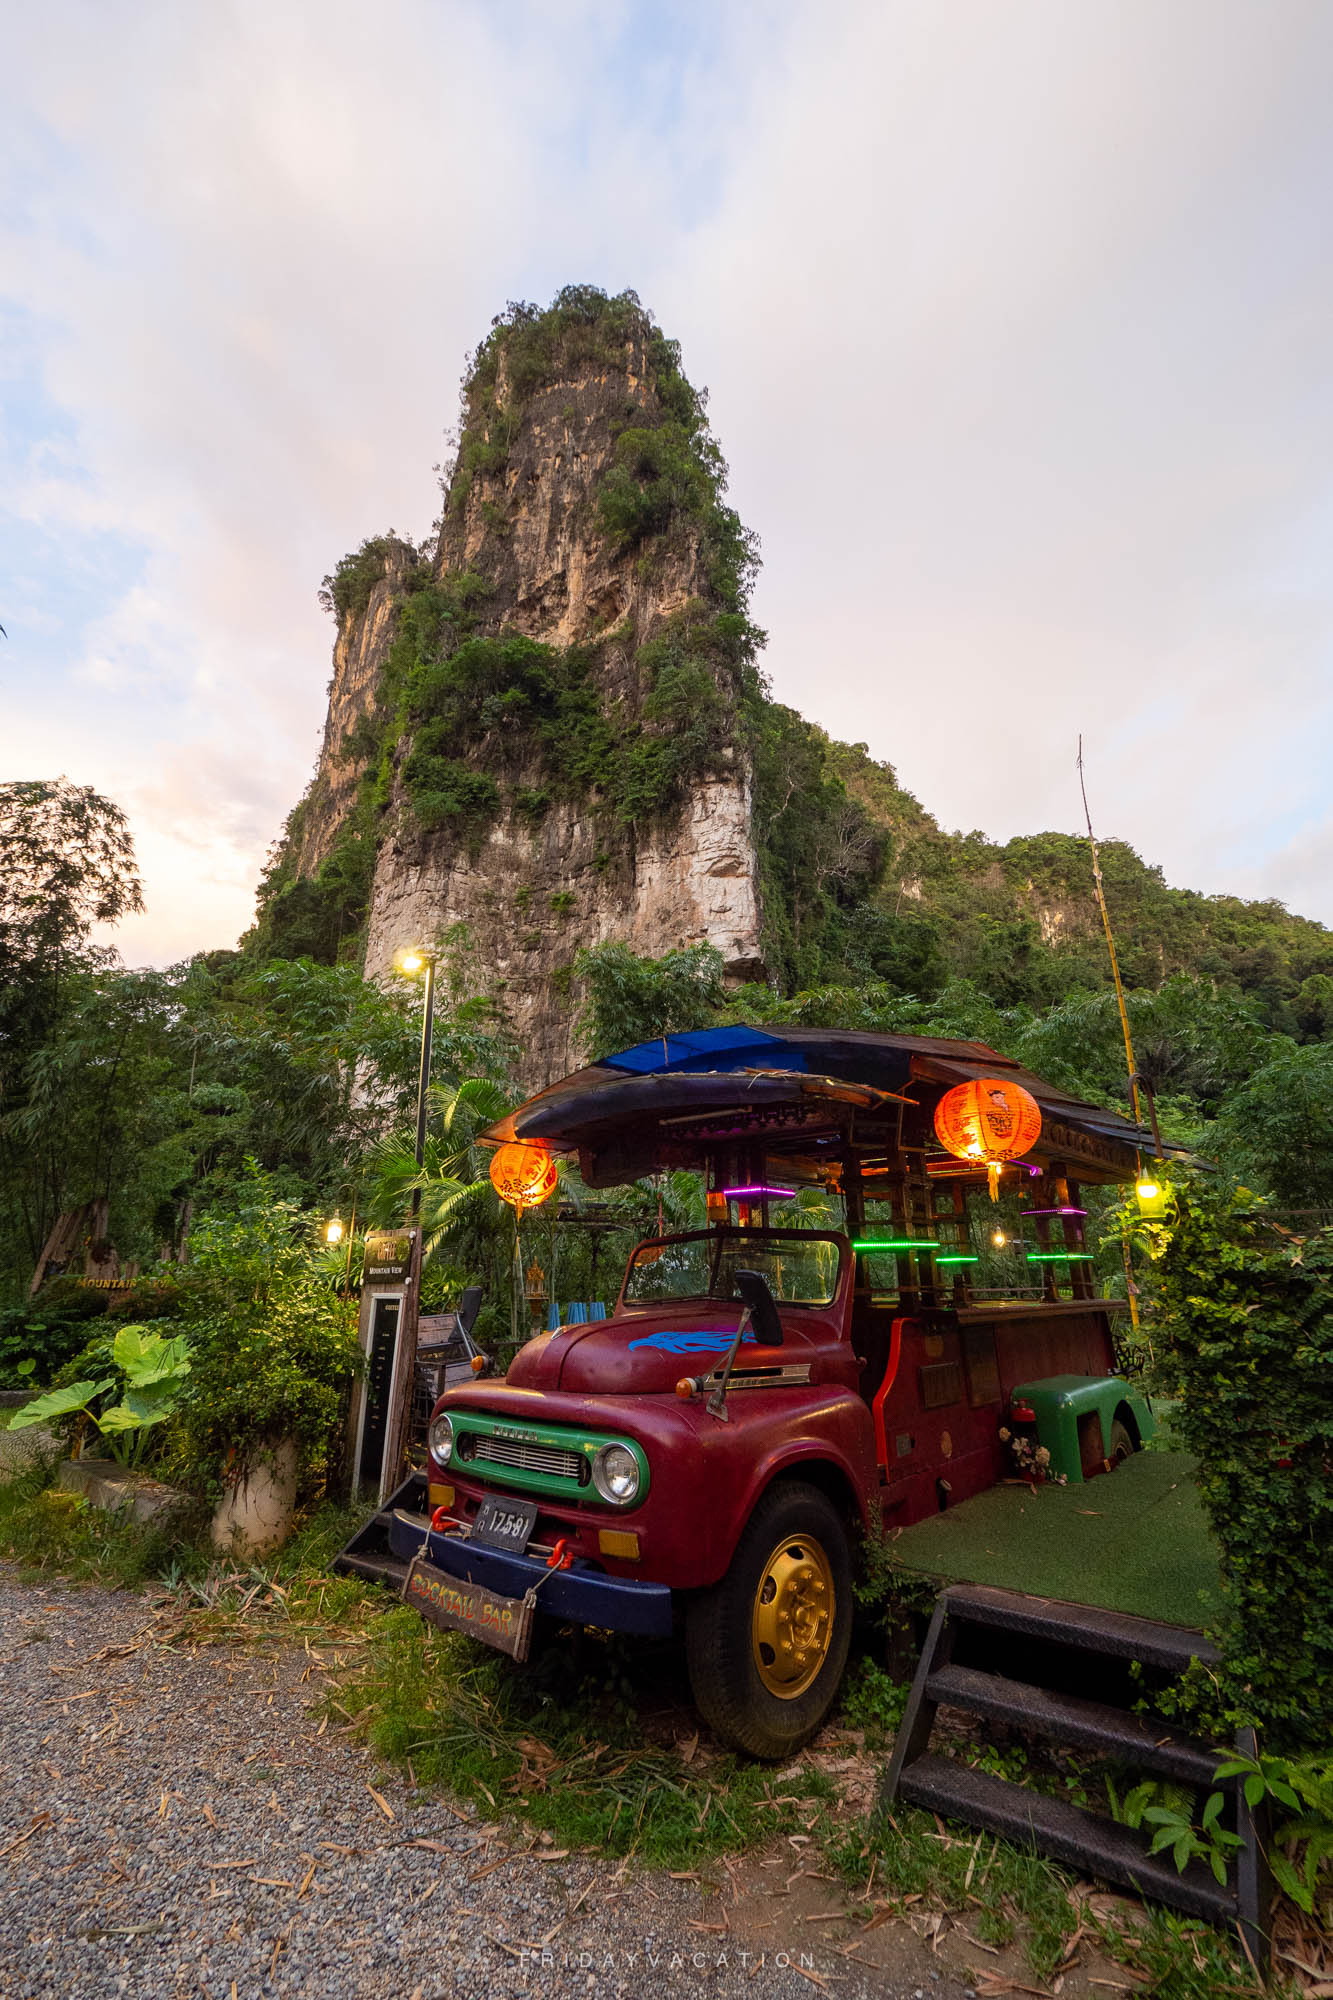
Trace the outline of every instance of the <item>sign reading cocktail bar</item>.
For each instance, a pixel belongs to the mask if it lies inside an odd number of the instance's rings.
[[[362,1283],[366,1284],[389,1285],[406,1283],[409,1276],[415,1231],[411,1227],[395,1231],[370,1232],[366,1235]]]
[[[476,1583],[457,1580],[418,1556],[411,1565],[403,1587],[403,1599],[440,1629],[461,1631],[523,1662],[528,1658],[534,1609],[528,1600],[503,1597]]]

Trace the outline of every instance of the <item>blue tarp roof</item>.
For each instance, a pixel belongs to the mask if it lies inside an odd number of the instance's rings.
[[[748,1026],[739,1025],[667,1035],[647,1041],[612,1055],[600,1058],[598,1066],[635,1074],[699,1071],[718,1073],[769,1065],[785,1070],[805,1072],[808,1066],[804,1055],[787,1041]]]

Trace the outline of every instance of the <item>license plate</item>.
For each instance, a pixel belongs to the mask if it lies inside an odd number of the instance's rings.
[[[537,1502],[511,1500],[489,1495],[482,1500],[471,1527],[470,1540],[516,1553],[523,1553],[534,1533],[538,1511]]]
[[[522,1662],[529,1657],[533,1609],[523,1600],[500,1596],[481,1585],[457,1580],[417,1557],[411,1565],[403,1587],[403,1599],[440,1630],[458,1630]]]

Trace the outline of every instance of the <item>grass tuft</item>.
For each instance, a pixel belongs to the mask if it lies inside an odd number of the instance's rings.
[[[480,1655],[472,1641],[425,1626],[415,1612],[403,1607],[375,1620],[362,1670],[339,1691],[339,1708],[361,1723],[366,1738],[381,1755],[411,1765],[418,1782],[443,1784],[493,1817],[520,1819],[566,1848],[594,1848],[610,1856],[632,1855],[649,1864],[679,1869],[813,1824],[833,1798],[833,1787],[821,1773],[803,1768],[797,1780],[700,1746],[697,1729],[673,1709],[655,1714],[635,1698],[638,1675],[652,1676],[652,1657],[607,1636],[549,1637],[539,1657],[522,1669],[498,1655]]]

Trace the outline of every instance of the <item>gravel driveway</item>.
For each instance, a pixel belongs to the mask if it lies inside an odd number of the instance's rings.
[[[0,1994],[93,2000],[309,1996],[309,2000],[486,1995],[764,1994],[766,2000],[808,2000],[820,1989],[851,2000],[964,2000],[965,1989],[903,1925],[872,1934],[879,1967],[865,1970],[838,1949],[852,1934],[821,1919],[837,1892],[814,1875],[786,1898],[758,1898],[714,1866],[713,1887],[575,1855],[543,1861],[537,1848],[417,1790],[319,1720],[320,1679],[302,1650],[169,1649],[150,1633],[151,1606],[134,1594],[22,1584],[0,1574]]]

